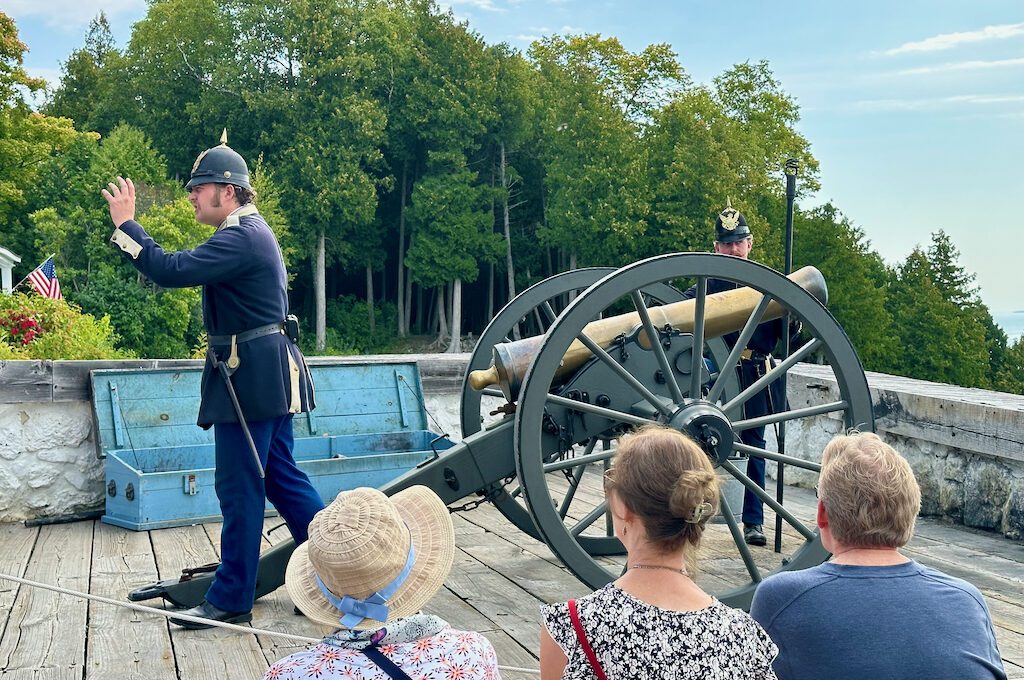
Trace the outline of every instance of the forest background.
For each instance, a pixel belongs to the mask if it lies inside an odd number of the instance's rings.
[[[136,274],[108,243],[111,226],[98,190],[117,174],[131,176],[140,188],[139,219],[166,249],[193,248],[211,229],[196,223],[182,187],[196,155],[229,130],[230,145],[249,160],[261,212],[278,234],[291,274],[291,305],[306,323],[305,351],[328,354],[394,351],[414,346],[409,336],[430,336],[437,346],[458,352],[516,292],[554,273],[582,266],[617,266],[665,252],[710,250],[714,217],[728,200],[745,214],[756,236],[754,259],[782,269],[785,204],[782,166],[788,157],[801,160],[798,199],[818,189],[818,164],[798,129],[799,109],[765,62],[737,64],[706,84],[694,83],[668,44],[629,53],[614,37],[554,35],[534,42],[524,54],[504,44],[491,45],[430,0],[154,0],[123,50],[116,48],[105,16],[98,16],[39,111],[27,103],[44,85],[25,74],[15,22],[0,12],[0,244],[34,264],[53,252],[68,306],[31,295],[0,296],[0,358],[178,357],[196,355],[203,345],[198,289],[162,290]],[[851,338],[867,369],[946,383],[1024,393],[1024,338],[1010,343],[985,306],[951,239],[942,230],[896,265],[888,266],[838,205],[828,204],[795,214],[794,267],[813,263],[829,281],[830,309]]]

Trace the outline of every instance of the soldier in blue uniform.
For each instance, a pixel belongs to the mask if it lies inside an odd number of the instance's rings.
[[[203,603],[183,613],[236,624],[251,620],[266,498],[270,500],[285,520],[297,544],[306,541],[309,521],[325,504],[293,457],[293,414],[314,409],[314,389],[305,361],[295,342],[297,333],[288,327],[287,274],[277,239],[255,206],[246,162],[224,143],[201,153],[196,161],[186,187],[198,222],[218,228],[208,240],[191,250],[167,253],[135,220],[135,188],[131,180],[119,177],[103,191],[115,229],[111,239],[135,268],[162,288],[203,286],[203,316],[210,353],[203,371],[198,426],[214,428],[216,457],[215,487],[223,516],[221,562]],[[173,618],[172,622],[188,628],[210,627]],[[239,405],[233,404],[229,380]],[[222,369],[229,379],[217,374]]]
[[[769,370],[772,364],[771,353],[782,336],[784,322],[780,319],[761,323],[756,329],[743,352],[740,367],[740,389],[746,389]],[[719,214],[716,220],[714,249],[715,253],[748,259],[753,245],[753,238],[745,218],[739,211],[729,206]],[[763,529],[763,502],[752,492],[745,488],[742,516],[745,543],[757,546],[765,546],[767,542]],[[766,387],[744,404],[745,418],[752,418],[767,415],[775,412],[771,389]],[[747,464],[747,476],[763,489],[765,485],[765,462],[763,458],[750,457]],[[762,449],[766,446],[764,426],[742,430],[740,440],[745,444]],[[738,283],[710,278],[707,282],[707,294],[713,294],[740,287]],[[723,337],[731,351],[738,339],[740,333],[732,332]],[[684,300],[696,297],[696,288],[692,287],[683,294]]]

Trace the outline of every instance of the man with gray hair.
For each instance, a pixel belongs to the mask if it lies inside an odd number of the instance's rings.
[[[981,593],[969,583],[924,566],[903,555],[899,550],[911,539],[921,499],[919,486],[908,463],[874,433],[854,433],[834,438],[824,449],[817,495],[817,521],[823,546],[833,555],[827,563],[802,571],[781,573],[764,580],[757,589],[750,612],[781,650],[773,666],[780,680],[811,678],[847,679],[954,678],[961,680],[1005,678],[989,613]]]

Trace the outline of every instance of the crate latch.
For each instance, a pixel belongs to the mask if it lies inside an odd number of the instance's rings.
[[[199,490],[195,473],[190,473],[183,475],[183,493],[189,496],[193,496],[197,494]]]

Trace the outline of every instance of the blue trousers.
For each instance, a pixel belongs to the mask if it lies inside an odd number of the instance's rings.
[[[751,418],[767,415],[774,412],[768,387],[751,397],[744,406],[744,417]],[[751,491],[745,488],[742,516],[743,524],[763,525],[763,502]],[[764,362],[751,362],[744,360],[741,365],[740,376],[741,387],[745,389],[755,382],[764,372]],[[761,488],[765,488],[765,461],[761,458],[749,457],[746,472],[747,476]],[[766,449],[765,426],[745,430],[740,433],[742,443],[762,449]]]
[[[749,489],[745,488],[742,515],[743,524],[750,524],[763,525],[763,502]],[[746,475],[761,488],[765,488],[765,459],[757,458],[751,456],[747,461]],[[763,449],[767,446],[764,438],[765,426],[753,428],[741,432],[741,439],[745,444]]]
[[[285,521],[296,543],[300,544],[307,539],[308,524],[316,513],[324,507],[322,499],[305,474],[296,464],[292,453],[294,442],[291,413],[277,418],[247,423],[265,471],[265,479],[261,479],[241,427],[238,423],[214,424],[216,458],[215,487],[223,517],[221,537],[221,561],[206,595],[206,600],[216,607],[229,612],[245,612],[251,610],[254,598],[266,499],[270,501]]]

